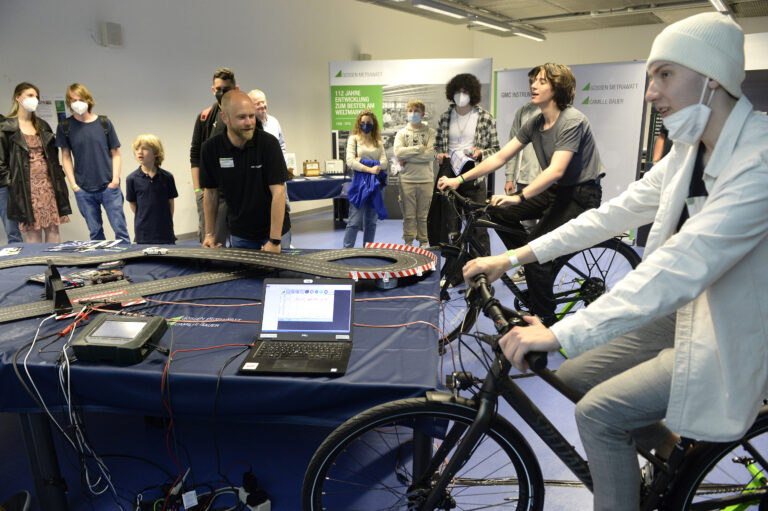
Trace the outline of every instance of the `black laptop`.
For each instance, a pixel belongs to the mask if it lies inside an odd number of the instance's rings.
[[[257,341],[240,367],[240,374],[276,374],[340,376],[345,373],[351,352],[354,296],[354,281],[345,279],[265,279],[263,287],[261,324]]]

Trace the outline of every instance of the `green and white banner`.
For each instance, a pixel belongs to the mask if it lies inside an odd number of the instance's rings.
[[[352,130],[357,115],[363,108],[372,110],[385,130],[403,126],[388,125],[394,117],[399,117],[398,105],[404,106],[410,99],[420,99],[426,103],[430,102],[437,108],[442,108],[438,114],[449,107],[443,93],[445,84],[455,75],[461,73],[470,73],[475,75],[484,87],[486,93],[481,104],[487,108],[490,103],[491,59],[413,59],[409,60],[392,60],[329,62],[332,130],[337,131]],[[406,114],[403,107],[402,118]]]
[[[635,178],[640,161],[645,107],[644,94],[646,76],[645,61],[633,62],[579,65],[571,67],[576,79],[575,107],[586,115],[593,131],[601,158],[607,170],[607,176],[602,180],[604,201],[620,194]],[[516,110],[531,99],[527,74],[530,69],[496,71],[496,96],[495,111],[499,138],[502,145],[508,141],[510,129]],[[504,172],[496,172],[496,189],[503,189]]]

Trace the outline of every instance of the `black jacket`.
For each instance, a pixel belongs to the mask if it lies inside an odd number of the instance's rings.
[[[0,123],[0,186],[9,186],[9,197],[7,211],[8,218],[20,222],[31,224],[35,221],[32,205],[31,194],[29,152],[25,139],[19,128],[17,118],[5,118]],[[69,200],[69,193],[63,170],[59,162],[58,151],[55,145],[55,136],[47,122],[38,118],[39,133],[44,150],[48,170],[60,216],[69,215],[72,211]]]

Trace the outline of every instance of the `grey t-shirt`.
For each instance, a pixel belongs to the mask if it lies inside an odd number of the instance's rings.
[[[571,106],[567,106],[560,114],[554,125],[550,129],[544,130],[544,115],[540,114],[534,117],[521,127],[516,136],[519,141],[524,144],[532,143],[541,168],[546,169],[550,164],[552,156],[555,151],[564,150],[574,153],[562,178],[558,181],[558,185],[569,186],[597,179],[601,174],[605,173],[605,168],[600,159],[598,151],[588,120],[584,114]]]

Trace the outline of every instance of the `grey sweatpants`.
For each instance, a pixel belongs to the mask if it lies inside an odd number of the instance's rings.
[[[672,379],[675,313],[613,340],[606,344],[563,363],[556,374],[572,387],[586,393],[576,406],[576,422],[588,460],[594,484],[594,511],[638,511],[640,473],[634,442],[648,449],[655,447],[671,434],[660,422],[666,414]]]

